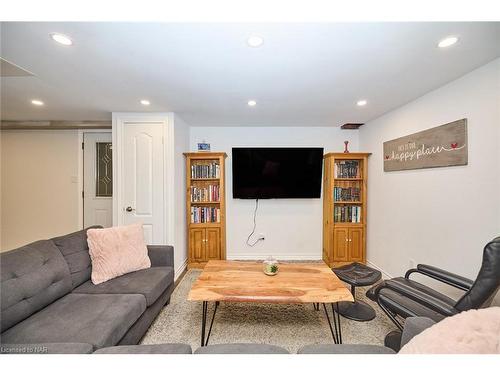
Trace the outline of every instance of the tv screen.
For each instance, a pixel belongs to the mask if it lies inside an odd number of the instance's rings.
[[[323,148],[232,148],[233,198],[248,199],[293,198],[320,198],[321,192],[321,185],[323,154]]]

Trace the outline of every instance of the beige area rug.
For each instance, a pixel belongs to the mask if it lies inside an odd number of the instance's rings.
[[[302,346],[310,344],[328,344],[333,343],[332,338],[322,305],[320,311],[315,311],[312,304],[264,304],[242,303],[221,303],[218,308],[210,338],[209,344],[230,343],[264,343],[282,346],[294,354]],[[194,352],[200,345],[201,323],[202,308],[201,303],[187,301],[187,296],[192,285],[201,272],[197,270],[189,270],[172,294],[170,304],[165,307],[153,323],[142,340],[140,344],[183,343],[191,345]],[[342,333],[343,343],[376,344],[382,345],[385,335],[396,328],[374,302],[367,299],[365,295],[366,288],[357,288],[357,297],[373,306],[377,313],[377,317],[369,322],[357,322],[342,318]],[[213,305],[209,307],[208,325],[210,321]]]

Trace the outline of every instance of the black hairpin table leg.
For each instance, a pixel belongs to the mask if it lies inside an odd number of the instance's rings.
[[[333,304],[332,302],[331,307],[333,316],[337,315],[338,334],[338,340],[337,340],[339,344],[342,344],[342,340],[341,321],[341,316],[338,312],[339,310],[338,306],[338,302],[334,305],[336,305],[336,309],[334,309]],[[337,333],[337,330],[336,331]]]
[[[201,334],[201,346],[204,346],[205,340],[205,331],[207,312],[207,303],[208,302],[204,301],[202,303],[202,315]]]
[[[326,305],[323,302],[323,306],[324,310],[335,345],[336,344],[342,344],[342,340],[341,325],[340,316],[335,310],[333,307],[333,303],[331,304],[332,314],[332,319],[331,321],[330,319]],[[333,328],[332,326],[332,322],[333,320]]]
[[[214,309],[209,328],[208,334],[206,336],[206,340],[205,338],[207,321],[208,309],[208,301],[203,301],[202,304],[202,320],[201,341],[201,346],[205,346],[208,345],[209,339],[211,332],[216,312],[219,305],[219,301],[216,301],[215,304]]]

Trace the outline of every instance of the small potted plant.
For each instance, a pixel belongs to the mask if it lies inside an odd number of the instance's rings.
[[[277,274],[279,270],[279,266],[277,260],[271,256],[270,255],[263,263],[263,270],[266,275],[273,276]]]

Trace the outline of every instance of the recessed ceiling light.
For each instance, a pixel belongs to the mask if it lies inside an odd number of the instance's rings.
[[[443,48],[445,48],[453,45],[458,42],[458,37],[452,36],[451,36],[441,40],[438,44],[438,47]]]
[[[254,100],[250,100],[247,102],[248,106],[252,107],[256,106],[257,102]]]
[[[62,34],[56,33],[51,33],[50,36],[53,40],[63,45],[68,46],[72,45],[73,43],[73,41],[67,36]]]
[[[357,100],[357,105],[360,106],[365,106],[367,104],[367,100],[359,100],[358,102]]]
[[[264,40],[261,36],[256,35],[251,35],[247,40],[247,44],[251,47],[255,47],[253,48],[259,47],[263,44]]]
[[[145,106],[149,106],[150,104],[150,102],[151,101],[147,100],[144,99],[140,101],[141,104]]]
[[[34,105],[39,106],[43,106],[44,104],[44,102],[40,100],[35,99],[30,101],[32,102],[31,103]]]

